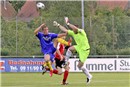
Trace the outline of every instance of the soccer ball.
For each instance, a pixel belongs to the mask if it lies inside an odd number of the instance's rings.
[[[45,5],[43,3],[39,2],[37,4],[37,8],[40,9],[45,9]]]

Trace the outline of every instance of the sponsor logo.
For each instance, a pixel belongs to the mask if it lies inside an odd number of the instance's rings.
[[[85,61],[84,67],[88,68],[87,69],[91,71],[102,72],[130,72],[130,60],[128,59],[88,59],[86,63]],[[73,71],[79,71],[80,69],[79,70],[77,66],[79,61],[77,60],[74,61],[74,66]]]
[[[95,71],[103,71],[101,70],[106,71],[118,70],[117,69],[117,67],[116,62],[118,61],[114,60],[113,63],[108,63],[110,64],[104,63],[91,63],[85,64],[85,66],[88,70]],[[78,64],[78,60],[75,61],[75,66]],[[79,69],[76,67],[75,67],[75,70]]]
[[[11,65],[41,65],[45,62],[41,61],[36,61],[28,60],[30,61],[18,60],[19,61],[12,60],[8,60],[8,64]]]
[[[4,65],[5,61],[0,60],[0,71],[3,70],[5,70],[5,66]]]
[[[130,60],[120,60],[120,70],[130,70]]]
[[[117,58],[104,59],[93,58],[89,59],[86,59],[88,60],[84,63],[84,67],[88,69],[91,72],[130,72],[130,59],[126,58],[121,58],[115,59]],[[8,59],[4,58],[6,59],[2,58],[4,59],[0,60],[0,71],[3,72],[42,72],[42,68],[41,66],[44,62],[44,60],[43,59],[39,59],[35,58],[36,59],[32,59],[26,58],[28,59],[23,58],[22,60],[22,58],[18,59],[14,58]],[[82,70],[81,70],[77,67],[79,60],[77,59],[71,59],[69,60],[70,62],[70,72],[82,72]],[[53,66],[54,68],[54,65]]]

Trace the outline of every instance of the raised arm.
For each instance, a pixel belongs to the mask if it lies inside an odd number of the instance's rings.
[[[42,30],[42,27],[46,24],[44,23],[42,24],[37,28],[34,30],[34,34],[37,35],[40,30],[41,28]]]
[[[63,32],[68,33],[68,30],[66,28],[55,21],[53,22],[53,26],[59,27]]]
[[[78,27],[77,27],[74,25],[69,23],[67,24],[73,31],[73,32],[77,33],[78,31]]]
[[[68,17],[63,18],[65,19],[65,23],[76,33],[78,32],[78,27],[77,27],[74,25],[70,23],[69,24],[69,20]]]

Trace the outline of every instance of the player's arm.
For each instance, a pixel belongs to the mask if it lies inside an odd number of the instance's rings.
[[[70,23],[69,24],[69,20],[68,17],[65,17],[64,19],[66,24],[76,33],[78,33],[78,29],[80,29],[74,25]]]
[[[60,33],[60,35],[59,33],[57,37],[60,38],[67,35],[67,33]]]
[[[77,33],[79,28],[72,24],[68,23],[68,26],[76,33]]]
[[[68,30],[66,28],[55,21],[53,22],[53,26],[59,27],[61,30],[62,31],[66,33],[68,33]]]
[[[34,30],[34,34],[37,35],[40,30],[41,28],[42,30],[42,27],[46,24],[44,23],[42,24],[37,28]]]

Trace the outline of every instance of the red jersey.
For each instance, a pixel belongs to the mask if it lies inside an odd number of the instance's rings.
[[[65,48],[64,44],[58,43],[57,50],[58,48],[62,56],[64,53],[65,49],[63,48]],[[60,57],[58,53],[56,51],[55,56],[55,58],[60,59]]]

